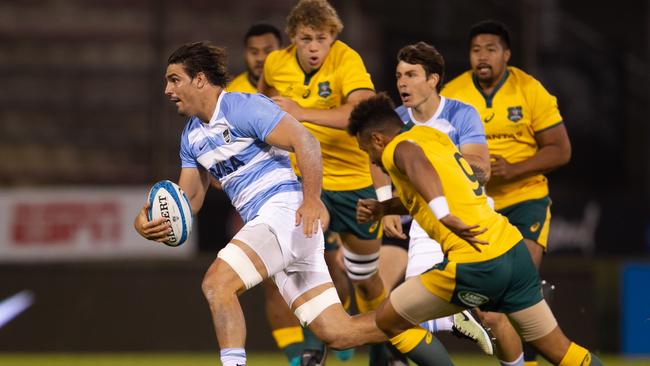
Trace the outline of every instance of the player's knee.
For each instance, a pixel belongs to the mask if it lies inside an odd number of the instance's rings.
[[[369,254],[357,254],[350,251],[343,247],[344,261],[345,269],[350,279],[356,282],[368,280],[377,272],[379,263],[379,251]]]
[[[386,302],[377,310],[375,317],[375,321],[376,325],[382,332],[390,337],[400,333],[402,330],[397,327],[393,318],[386,309]]]
[[[209,271],[205,274],[201,285],[204,296],[208,302],[213,302],[217,300],[219,296],[224,294],[228,291],[220,280],[215,270]]]
[[[508,326],[509,320],[504,314],[495,312],[481,312],[478,313],[480,321],[482,322],[484,326],[493,330],[498,330],[505,326]]]

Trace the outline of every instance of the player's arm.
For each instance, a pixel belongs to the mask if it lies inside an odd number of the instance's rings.
[[[265,141],[274,146],[295,153],[298,166],[302,176],[303,194],[303,202],[296,214],[296,226],[303,220],[304,233],[308,238],[318,231],[318,223],[324,207],[320,199],[322,180],[322,165],[320,145],[317,139],[303,126],[289,114],[285,114],[275,127],[266,137]]]
[[[376,191],[377,197],[380,202],[388,200],[393,197],[392,191],[391,180],[388,174],[384,173],[377,165],[370,163],[370,173],[373,181],[373,185]],[[399,215],[387,214],[380,220],[386,236],[404,239],[407,238],[402,229],[402,224]]]
[[[178,184],[188,197],[194,214],[198,213],[203,203],[204,198],[209,185],[208,175],[206,171],[195,168],[182,168]],[[171,227],[169,221],[164,218],[160,218],[149,221],[147,214],[149,206],[148,200],[139,212],[134,221],[134,227],[137,232],[146,239],[161,242],[166,241],[171,231]]]
[[[471,143],[460,145],[459,150],[472,169],[480,184],[485,185],[489,179],[491,170],[489,150],[487,144]]]
[[[496,155],[491,155],[492,162],[491,165],[492,176],[501,178],[507,180],[515,180],[527,177],[546,173],[568,163],[571,157],[571,145],[565,125],[562,122],[552,127],[537,133],[535,137],[538,146],[538,150],[536,154],[530,158],[517,163],[509,163],[503,157]]]
[[[402,141],[397,146],[394,153],[394,161],[395,165],[401,172],[407,176],[415,189],[429,205],[432,211],[438,220],[450,230],[473,246],[476,250],[481,251],[475,244],[487,244],[487,242],[476,237],[485,232],[488,228],[478,229],[478,225],[468,226],[461,220],[450,212],[444,193],[440,177],[420,146],[410,141]]]
[[[200,210],[204,201],[206,193],[210,185],[210,177],[208,173],[205,169],[195,168],[182,168],[181,171],[178,184],[188,197],[193,211],[193,215],[196,215]]]
[[[349,116],[354,107],[360,102],[376,94],[373,90],[364,89],[360,89],[351,92],[347,97],[345,103],[336,108],[321,110],[323,109],[304,108],[294,101],[288,98],[280,96],[274,96],[272,99],[284,110],[300,121],[306,121],[315,124],[340,129],[346,129],[349,123]]]

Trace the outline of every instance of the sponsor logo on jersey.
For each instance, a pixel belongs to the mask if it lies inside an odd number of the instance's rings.
[[[488,123],[489,122],[494,118],[495,114],[496,113],[492,112],[491,115],[488,116],[483,119],[484,123]]]
[[[230,144],[232,141],[232,137],[231,133],[229,129],[225,129],[222,133],[222,135],[223,139],[226,144]]]
[[[509,107],[507,108],[508,114],[508,119],[513,122],[517,122],[523,118],[523,111],[521,106],[517,106],[513,107]]]
[[[489,301],[488,297],[474,292],[468,291],[458,291],[458,297],[462,303],[471,307],[477,307],[486,303]]]
[[[328,97],[332,94],[332,90],[331,90],[329,81],[325,81],[325,82],[318,83],[318,95],[323,98],[327,98]]]

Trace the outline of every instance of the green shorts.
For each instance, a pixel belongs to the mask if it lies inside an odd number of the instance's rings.
[[[542,298],[539,276],[524,242],[521,241],[503,255],[487,261],[472,263],[458,263],[450,262],[446,259],[421,275],[421,279],[424,285],[430,292],[439,297],[464,308],[478,307],[482,310],[510,313],[522,310],[538,303]]]
[[[551,214],[550,213],[551,200],[548,196],[540,199],[528,200],[503,208],[497,212],[507,217],[510,223],[518,228],[524,238],[535,241],[546,250],[547,245]]]
[[[333,191],[323,190],[321,194],[321,199],[329,211],[330,217],[329,231],[339,233],[348,232],[360,239],[368,240],[380,238],[382,232],[379,222],[360,224],[356,222],[356,207],[358,199],[377,198],[374,187],[371,186],[363,189],[348,191]],[[333,249],[327,240],[326,242],[326,250]],[[330,234],[326,233],[326,239]]]

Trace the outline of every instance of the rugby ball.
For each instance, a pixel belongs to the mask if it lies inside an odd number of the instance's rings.
[[[149,192],[148,199],[149,204],[148,215],[149,220],[160,218],[165,218],[170,222],[172,230],[168,240],[163,242],[169,246],[178,246],[184,243],[188,239],[192,226],[192,210],[189,200],[186,195],[178,185],[168,180],[163,180],[155,184]]]

